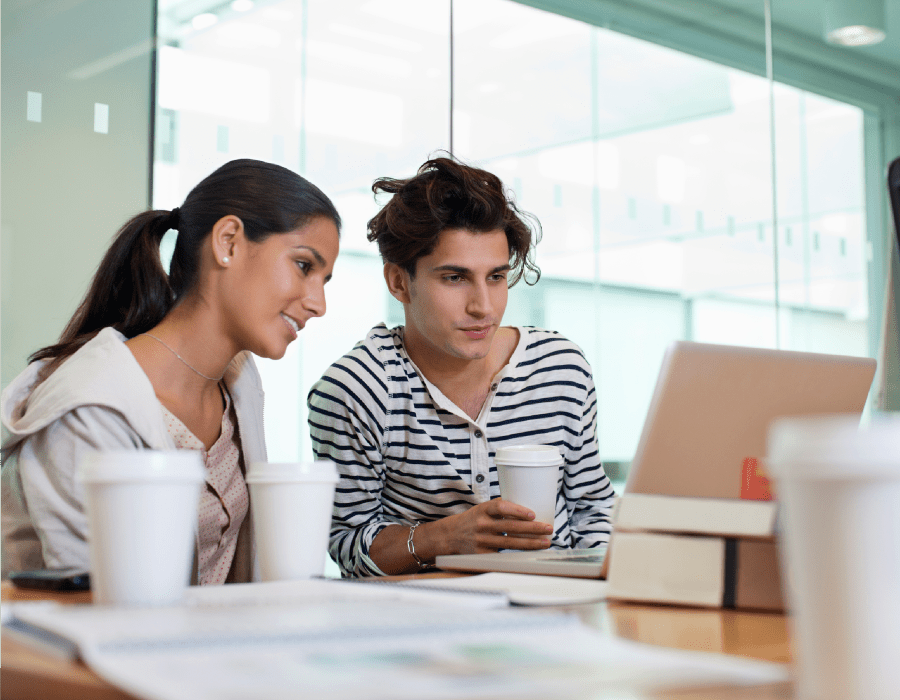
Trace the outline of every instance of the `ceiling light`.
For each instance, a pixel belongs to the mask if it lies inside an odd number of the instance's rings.
[[[218,21],[218,17],[212,13],[201,13],[192,18],[191,23],[194,29],[201,30],[216,24]]]
[[[824,15],[825,38],[832,43],[848,46],[862,46],[876,44],[885,39],[885,9],[884,0],[825,0]]]
[[[230,6],[233,11],[238,12],[246,12],[253,9],[254,4],[252,0],[233,0]]]

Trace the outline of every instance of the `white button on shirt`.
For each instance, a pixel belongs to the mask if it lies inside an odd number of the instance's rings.
[[[410,365],[414,367],[436,406],[460,418],[469,422],[471,430],[470,439],[471,471],[468,475],[467,481],[479,503],[491,500],[491,488],[490,471],[492,460],[490,456],[490,448],[486,435],[486,423],[489,416],[496,389],[509,366],[503,368],[496,377],[477,418],[473,419],[448,398],[432,383],[424,375],[410,359]]]
[[[520,340],[507,365],[498,374],[476,419],[467,415],[415,369],[403,346],[403,329],[377,326],[348,354],[333,364],[309,394],[309,424],[316,457],[334,460],[340,474],[330,537],[330,553],[345,574],[361,576],[382,573],[369,556],[369,546],[381,530],[390,525],[429,521],[463,512],[472,506],[500,496],[499,483],[491,455],[498,447],[520,444],[549,444],[559,447],[565,462],[560,474],[553,540],[554,547],[591,547],[608,541],[614,493],[600,462],[596,437],[596,395],[590,368],[578,347],[557,333],[534,328],[519,327]]]
[[[249,497],[248,490],[240,465],[241,454],[235,439],[235,428],[231,416],[231,402],[227,392],[223,392],[226,402],[220,435],[207,453],[203,443],[176,416],[162,406],[167,428],[178,449],[199,450],[206,468],[206,487],[201,494],[198,512],[198,582],[203,585],[224,583],[229,573],[236,549],[240,527],[249,510]]]

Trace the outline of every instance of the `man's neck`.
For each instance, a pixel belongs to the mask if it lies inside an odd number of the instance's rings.
[[[501,327],[495,335],[489,352],[484,358],[472,359],[438,357],[424,349],[405,343],[405,347],[410,358],[429,381],[433,384],[450,400],[473,419],[477,417],[490,390],[491,381],[507,364],[515,349],[519,339],[518,330],[513,327]]]

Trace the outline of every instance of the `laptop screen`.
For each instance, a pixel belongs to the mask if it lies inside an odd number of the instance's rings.
[[[839,413],[862,413],[876,367],[875,359],[824,354],[678,341],[671,344],[665,355],[625,488],[626,492],[690,497],[759,499],[769,497],[761,477],[769,425],[777,417]]]

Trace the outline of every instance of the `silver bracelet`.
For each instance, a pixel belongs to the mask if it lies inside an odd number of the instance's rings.
[[[413,541],[414,532],[421,523],[417,522],[410,526],[407,542],[407,548],[409,553],[413,557],[420,568],[424,568],[426,565],[419,557],[416,553]]]

